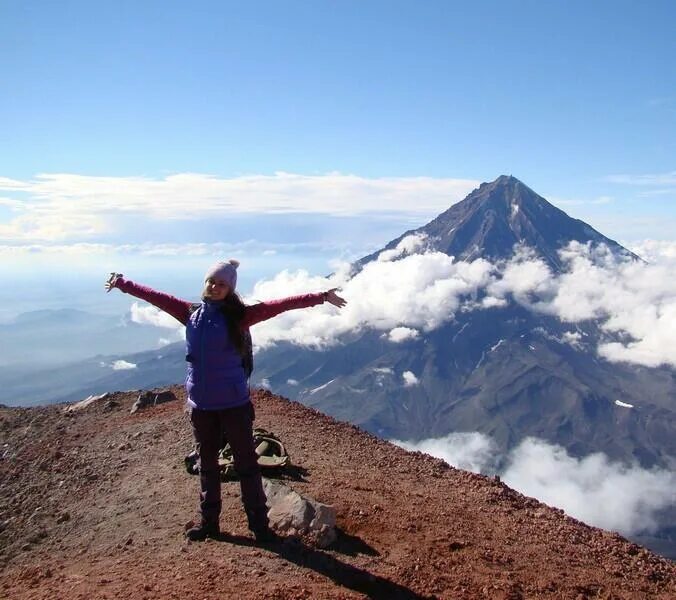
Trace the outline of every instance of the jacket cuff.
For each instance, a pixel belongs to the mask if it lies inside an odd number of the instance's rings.
[[[125,293],[128,293],[126,288],[128,283],[123,277],[121,277],[116,280],[115,285],[116,288]]]

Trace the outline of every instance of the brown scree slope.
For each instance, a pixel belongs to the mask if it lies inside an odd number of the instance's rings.
[[[0,499],[0,599],[107,599],[336,598],[562,598],[583,599],[676,598],[676,566],[615,534],[584,525],[489,478],[451,468],[441,460],[406,451],[300,405],[265,392],[255,392],[257,424],[277,432],[284,439],[296,467],[283,477],[294,489],[336,506],[341,534],[333,547],[323,551],[297,539],[266,548],[254,546],[248,534],[236,482],[223,484],[222,540],[193,543],[184,542],[183,527],[195,514],[198,481],[183,470],[182,457],[192,446],[189,425],[182,405],[183,391],[173,388],[180,400],[128,414],[137,393],[116,393],[68,416],[61,405],[28,409],[0,408]]]

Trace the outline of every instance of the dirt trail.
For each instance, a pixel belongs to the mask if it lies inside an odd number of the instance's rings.
[[[183,391],[173,388],[179,400],[128,414],[137,394],[117,393],[69,415],[62,406],[0,410],[0,598],[16,599],[171,598],[217,599],[224,598],[403,598],[504,599],[535,598],[676,599],[676,566],[615,534],[584,525],[493,480],[449,467],[443,461],[397,448],[355,428],[267,392],[256,392],[257,425],[273,430],[284,440],[295,466],[281,477],[295,489],[336,507],[341,535],[329,550],[320,550],[293,538],[269,548],[255,547],[247,530],[236,481],[223,485],[222,539],[190,544],[183,539],[183,528],[196,514],[198,480],[184,472],[182,458],[192,445],[189,424],[183,410]]]

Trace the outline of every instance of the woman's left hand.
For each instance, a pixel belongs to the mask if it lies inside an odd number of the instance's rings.
[[[119,273],[111,272],[109,279],[105,282],[104,286],[107,292],[109,292],[116,287],[118,280],[124,276]]]
[[[325,300],[335,306],[339,308],[343,308],[347,304],[346,300],[337,294],[336,293],[337,288],[333,288],[325,292]]]

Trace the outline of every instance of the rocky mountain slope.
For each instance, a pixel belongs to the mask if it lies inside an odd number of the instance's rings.
[[[271,547],[256,547],[248,536],[236,482],[224,484],[223,539],[189,544],[182,537],[183,525],[194,516],[198,482],[184,471],[181,458],[191,447],[190,429],[182,406],[183,390],[173,389],[179,400],[129,414],[136,393],[115,393],[69,413],[62,404],[37,408],[0,408],[0,597],[13,599],[174,598],[438,598],[471,599],[567,598],[664,599],[676,597],[676,566],[615,534],[584,525],[494,480],[452,468],[439,460],[408,452],[294,402],[261,391],[254,395],[259,424],[281,435],[295,466],[279,476],[295,489],[336,507],[340,534],[334,545],[323,551],[301,540],[288,539]]]

